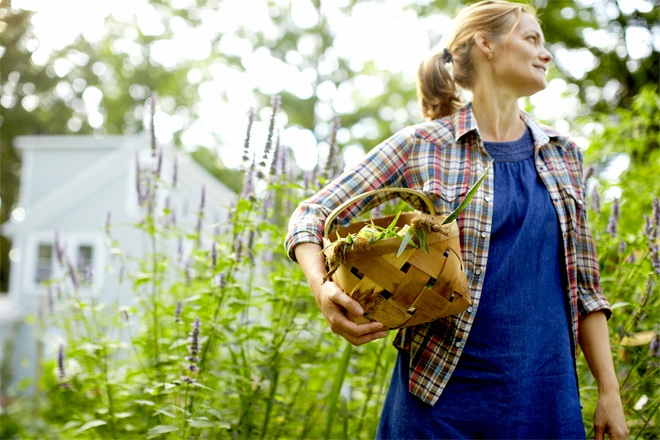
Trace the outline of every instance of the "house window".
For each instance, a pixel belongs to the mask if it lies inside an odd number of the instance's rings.
[[[85,278],[88,274],[88,268],[90,271],[93,267],[93,246],[89,245],[79,245],[77,255],[78,268],[78,272]],[[88,282],[91,282],[91,271],[89,277]]]
[[[35,276],[35,283],[40,284],[51,279],[52,274],[53,260],[53,248],[52,244],[44,243],[39,243],[38,248],[38,253],[36,269]]]

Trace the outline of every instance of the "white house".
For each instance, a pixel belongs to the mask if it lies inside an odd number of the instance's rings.
[[[111,212],[112,236],[120,241],[123,253],[137,258],[145,251],[139,230],[128,226],[141,220],[143,209],[139,206],[136,188],[136,155],[142,169],[155,167],[147,133],[133,136],[114,136],[99,138],[92,136],[25,136],[14,139],[14,146],[21,152],[23,164],[18,208],[13,211],[11,220],[1,226],[1,234],[12,239],[11,260],[8,294],[0,294],[0,358],[10,355],[15,382],[38,373],[34,367],[40,357],[52,355],[51,348],[42,346],[34,337],[35,326],[24,323],[27,315],[38,316],[47,312],[48,291],[41,281],[61,275],[53,251],[54,235],[57,230],[68,257],[82,272],[91,267],[92,283],[81,294],[97,296],[99,303],[120,298],[120,305],[131,304],[131,289],[128,283],[119,284],[117,276],[108,276],[107,269],[116,270],[117,265],[106,245],[107,238],[104,226],[107,214]],[[177,191],[168,191],[165,184],[158,194],[160,204],[167,198],[176,211],[178,224],[194,224],[202,186],[205,188],[207,225],[227,218],[227,208],[237,199],[235,194],[186,154],[170,146],[164,146],[161,178],[171,183],[176,162]],[[9,337],[14,347],[14,353],[2,353]]]

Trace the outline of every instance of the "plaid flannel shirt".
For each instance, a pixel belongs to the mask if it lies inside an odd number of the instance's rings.
[[[301,203],[291,217],[285,244],[289,257],[295,260],[293,249],[298,243],[309,242],[320,243],[325,219],[334,208],[352,196],[383,187],[407,187],[423,191],[431,198],[439,215],[446,215],[456,208],[474,182],[481,176],[490,161],[477,127],[470,103],[450,116],[405,128],[375,147],[360,164],[345,172],[319,192]],[[468,310],[458,315],[445,317],[430,323],[399,330],[394,341],[395,346],[410,353],[409,391],[433,406],[441,394],[457,364],[479,306],[487,263],[492,222],[494,190],[494,172],[492,168],[469,205],[458,218],[463,262],[473,302]],[[567,270],[566,293],[569,309],[574,361],[577,357],[578,321],[587,314],[602,309],[609,318],[611,312],[609,304],[600,291],[598,265],[592,236],[587,223],[584,185],[582,179],[582,154],[577,145],[548,127],[541,125],[523,111],[522,119],[531,130],[535,141],[534,159],[537,171],[549,192],[557,213],[563,239],[564,258]],[[385,193],[363,199],[346,208],[335,220],[335,224],[348,225],[354,217],[397,195]],[[425,208],[412,196],[398,195],[418,209]]]

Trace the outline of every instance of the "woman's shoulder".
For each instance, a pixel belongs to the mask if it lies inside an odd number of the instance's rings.
[[[411,131],[417,139],[418,139],[432,143],[439,147],[444,147],[454,143],[454,126],[452,118],[450,116],[416,124],[410,127]]]
[[[562,133],[557,130],[553,127],[539,122],[529,114],[525,112],[523,112],[527,125],[532,129],[532,133],[536,139],[539,133],[539,132],[547,137],[549,143],[566,151],[571,151],[576,153],[580,150],[578,146],[571,138],[568,134]]]

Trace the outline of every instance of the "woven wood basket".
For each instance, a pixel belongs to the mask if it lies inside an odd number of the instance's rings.
[[[346,293],[360,304],[365,312],[363,316],[357,316],[347,311],[348,318],[359,324],[377,321],[391,329],[401,328],[426,323],[445,316],[461,313],[472,304],[461,256],[458,227],[455,220],[442,227],[446,233],[430,233],[426,235],[430,253],[410,246],[397,258],[397,253],[402,241],[396,237],[380,240],[371,245],[371,250],[361,250],[346,248],[345,261],[332,276],[333,281]],[[383,192],[413,193],[425,202],[431,214],[411,213],[401,213],[396,225],[401,228],[416,218],[427,218],[439,224],[447,217],[437,215],[430,199],[422,192],[406,188],[383,188],[359,195],[338,206],[328,217],[325,224],[323,240],[325,248],[334,241],[330,236],[330,225],[339,213],[360,199]],[[336,231],[344,238],[350,233],[356,233],[372,220],[356,222]],[[392,222],[395,215],[373,219],[374,224],[385,228]],[[327,258],[330,251],[329,247],[325,252]]]

